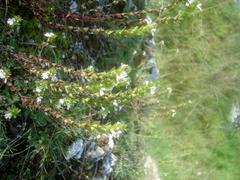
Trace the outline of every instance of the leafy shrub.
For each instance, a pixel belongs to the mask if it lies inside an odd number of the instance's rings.
[[[92,177],[101,177],[108,178],[116,159],[112,152],[115,142],[123,132],[127,130],[126,112],[132,109],[132,105],[142,97],[151,95],[154,86],[152,82],[138,85],[132,81],[136,70],[133,65],[141,64],[141,61],[136,61],[135,52],[149,32],[158,24],[180,19],[184,14],[171,15],[170,11],[182,1],[177,0],[163,8],[159,8],[147,10],[133,10],[133,6],[125,1],[111,1],[107,4],[101,4],[97,1],[92,2],[77,2],[82,6],[77,6],[72,1],[68,10],[69,3],[59,0],[49,2],[44,0],[42,1],[8,1],[0,7],[1,23],[0,52],[0,139],[0,172],[3,178],[25,178],[29,179],[36,178],[63,178],[70,177],[80,179],[88,179]],[[163,13],[163,17],[156,17],[154,23],[148,23],[145,18],[147,13],[158,14]]]

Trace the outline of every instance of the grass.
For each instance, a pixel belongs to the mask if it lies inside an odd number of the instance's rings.
[[[165,95],[159,97],[160,106],[158,105],[154,106],[142,119],[146,123],[143,134],[146,146],[146,150],[158,162],[160,175],[162,179],[183,179],[181,180],[196,179],[235,180],[240,179],[240,161],[239,157],[240,147],[240,131],[232,128],[229,119],[229,114],[233,104],[239,101],[240,53],[238,44],[240,37],[239,31],[240,25],[240,7],[237,7],[231,0],[225,0],[218,2],[214,0],[203,1],[203,12],[199,12],[192,16],[187,17],[182,21],[178,23],[161,26],[158,33],[159,46],[156,51],[161,77],[158,83],[160,93],[165,91]],[[167,96],[169,86],[173,90],[170,96]],[[166,45],[160,46],[160,40],[164,40]],[[174,109],[177,115],[172,118]],[[167,107],[163,112],[163,106]]]

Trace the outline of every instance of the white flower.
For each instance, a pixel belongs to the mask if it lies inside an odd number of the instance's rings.
[[[35,91],[38,93],[40,93],[42,91],[40,87],[36,87]]]
[[[36,103],[41,103],[41,102],[43,98],[44,97],[40,96],[38,97],[37,97],[36,101],[38,102]]]
[[[59,102],[57,102],[61,105],[63,105],[65,101],[64,99],[59,99]]]
[[[112,137],[115,138],[119,138],[122,133],[122,131],[118,130],[120,131],[113,132],[115,131],[111,132],[112,133]]]
[[[4,115],[5,119],[11,119],[12,117],[12,113],[8,112]]]
[[[103,92],[107,89],[104,88],[101,88],[99,91],[99,95],[102,96],[106,93]]]
[[[156,31],[156,28],[152,28],[154,29],[151,29],[151,33],[153,37]]]
[[[98,139],[102,138],[101,137],[101,135],[99,134],[95,137]]]
[[[125,71],[124,70],[121,74],[116,76],[116,81],[118,82],[124,80],[128,77],[128,73]]]
[[[190,100],[187,101],[189,102],[187,103],[192,104],[192,101]]]
[[[65,40],[67,37],[67,36],[65,32],[62,32],[62,36]]]
[[[121,68],[125,68],[129,66],[128,65],[123,63],[121,63]]]
[[[118,104],[117,100],[114,100],[113,103],[113,105],[117,107],[118,105]]]
[[[49,78],[49,72],[43,72],[41,76],[43,80],[44,79],[45,80]]]
[[[155,94],[157,89],[156,86],[152,86],[151,88],[150,86],[150,94],[153,95]]]
[[[6,74],[3,69],[0,69],[0,79],[5,79],[6,78]]]
[[[172,115],[170,116],[175,117],[176,113],[176,111],[177,110],[173,109],[171,110],[172,114]]]
[[[70,105],[72,104],[67,104],[66,107],[67,110],[70,110],[72,106]]]
[[[7,24],[11,26],[15,24],[14,23],[16,22],[16,19],[14,18],[8,18],[7,23]]]
[[[50,38],[54,37],[56,35],[52,32],[46,32],[44,35],[45,37]]]
[[[190,6],[193,2],[193,0],[187,0],[186,5],[186,6]]]
[[[111,133],[108,137],[108,145],[109,149],[113,149],[114,145],[114,141],[112,136]]]
[[[56,75],[57,74],[52,75],[51,80],[51,81],[56,82],[58,79]]]
[[[197,9],[200,11],[202,11],[202,3],[198,3],[197,5]]]
[[[146,56],[146,51],[143,51],[143,56]]]
[[[137,51],[135,49],[133,52],[133,55],[136,55],[137,53]]]
[[[151,17],[147,15],[145,19],[145,21],[147,24],[151,24],[152,23],[152,19],[150,18]]]

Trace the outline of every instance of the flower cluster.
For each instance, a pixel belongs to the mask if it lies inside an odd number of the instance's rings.
[[[19,25],[22,20],[23,19],[19,16],[14,16],[16,17],[8,18],[7,20],[7,24],[12,27]]]
[[[2,69],[0,69],[0,79],[4,80],[5,84],[7,80],[6,76],[6,72]]]
[[[202,11],[202,3],[198,2],[197,3],[196,8],[200,11]],[[193,0],[187,0],[186,5],[188,7],[192,5],[195,1]]]
[[[97,135],[96,139],[97,143],[101,145],[101,147],[105,150],[113,150],[115,144],[114,141],[118,139],[121,136],[122,132],[121,130],[116,130],[118,131],[111,131],[111,133],[105,134]]]

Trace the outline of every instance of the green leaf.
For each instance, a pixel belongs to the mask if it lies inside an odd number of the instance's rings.
[[[33,117],[36,123],[40,126],[45,126],[47,124],[46,117],[45,113],[42,111],[36,111],[38,112],[34,112]]]

